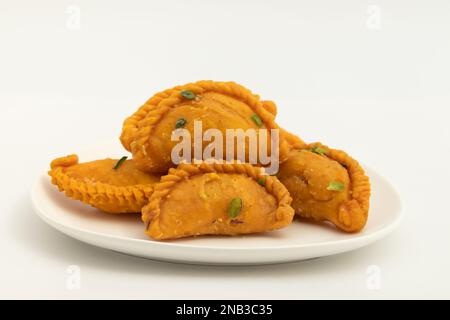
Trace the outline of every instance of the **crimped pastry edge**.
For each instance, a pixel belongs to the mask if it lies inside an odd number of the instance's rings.
[[[199,95],[208,92],[215,92],[231,96],[247,104],[262,120],[265,125],[268,129],[280,129],[279,157],[281,162],[292,148],[290,143],[284,138],[288,133],[277,125],[275,121],[275,116],[277,112],[275,103],[268,101],[261,101],[258,95],[253,94],[250,90],[234,82],[217,82],[209,80],[204,80],[172,88],[157,94],[150,99],[132,116],[125,120],[122,132],[121,139],[122,143],[127,150],[132,152],[135,159],[147,159],[146,151],[151,135],[152,128],[158,123],[165,113],[169,111],[174,105],[181,103],[183,99],[179,92],[186,90],[190,90]],[[297,142],[301,145],[305,145],[302,140],[297,137]]]
[[[278,207],[273,214],[278,217],[283,217],[289,215],[294,216],[294,209],[290,206],[292,199],[286,187],[280,182],[276,176],[265,175],[263,169],[259,167],[255,167],[249,164],[237,163],[220,163],[212,161],[205,161],[199,164],[190,164],[182,163],[176,168],[170,169],[168,175],[162,177],[160,183],[157,184],[148,204],[142,209],[142,219],[145,225],[145,231],[147,232],[150,226],[151,222],[159,217],[161,210],[160,206],[162,202],[171,191],[174,186],[180,181],[197,175],[209,173],[243,174],[251,178],[257,182],[259,179],[264,178],[265,180],[264,186],[267,192],[274,196],[278,203]]]
[[[357,160],[354,159],[345,152],[337,149],[332,149],[325,145],[319,142],[315,142],[305,146],[309,149],[316,147],[323,148],[326,152],[324,156],[336,161],[345,167],[349,175],[351,186],[351,199],[344,202],[340,205],[338,217],[340,223],[338,227],[347,232],[356,232],[361,230],[365,225],[367,223],[370,204],[371,188],[370,181],[364,170]],[[351,219],[353,218],[362,216],[362,219]],[[349,217],[351,223],[346,223]]]
[[[142,207],[146,205],[154,189],[154,185],[147,185],[141,184],[129,186],[116,186],[98,182],[94,184],[90,183],[71,177],[64,172],[65,169],[79,164],[79,159],[77,155],[69,155],[69,156],[58,158],[52,161],[51,165],[51,169],[48,173],[52,180],[52,184],[58,187],[59,191],[63,192],[70,198],[75,199],[109,213],[136,213],[140,212]],[[114,210],[109,208],[117,204],[120,209]]]

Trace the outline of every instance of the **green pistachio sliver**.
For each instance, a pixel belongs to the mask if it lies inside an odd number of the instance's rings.
[[[185,98],[189,100],[192,100],[196,98],[196,97],[195,93],[190,90],[184,90],[183,92],[182,90],[180,94]]]
[[[335,182],[330,182],[328,188],[327,186],[327,190],[333,191],[337,191],[341,192],[345,190],[345,186],[344,184],[340,182],[334,181]]]
[[[315,146],[311,148],[310,151],[317,154],[321,155],[325,155],[327,152],[327,150],[319,146]]]
[[[252,115],[251,118],[255,123],[258,127],[262,127],[263,123],[260,117],[256,114],[256,113]]]
[[[259,178],[258,180],[258,184],[262,186],[265,186],[265,179],[263,178]]]
[[[128,158],[129,157],[125,156],[121,158],[115,165],[113,169],[116,170],[118,170],[121,166]]]
[[[228,216],[231,218],[236,218],[239,214],[242,208],[242,199],[240,198],[234,198],[230,201],[228,209]]]
[[[175,128],[177,129],[181,128],[185,126],[187,122],[187,120],[183,118],[181,118],[177,120],[175,124]]]

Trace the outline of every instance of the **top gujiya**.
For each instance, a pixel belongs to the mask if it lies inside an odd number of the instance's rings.
[[[253,129],[258,137],[257,142],[257,148],[251,149],[250,141],[244,140],[245,159],[249,160],[251,151],[260,154],[261,150],[266,150],[269,154],[276,152],[278,157],[277,161],[286,157],[290,147],[283,130],[279,130],[279,144],[271,146],[271,129],[280,129],[275,121],[276,107],[272,102],[262,101],[247,89],[233,82],[199,81],[162,92],[155,95],[134,114],[125,121],[121,138],[123,146],[133,154],[133,158],[140,169],[147,172],[158,173],[164,173],[177,165],[172,156],[172,152],[177,143],[172,137],[174,130],[183,128],[187,130],[191,136],[197,135],[194,129],[196,123],[200,123],[202,134],[211,129],[221,131],[223,138],[227,135],[226,131],[231,129],[246,130]],[[220,152],[222,159],[231,151],[223,143]],[[237,149],[232,149],[231,160],[237,159]],[[265,136],[261,138],[260,129],[266,129]],[[255,164],[266,165],[268,164],[258,160]],[[206,146],[205,141],[201,141],[203,150]],[[187,160],[194,159],[195,152],[192,152],[192,158]],[[193,142],[191,146],[193,150],[195,146]],[[216,152],[215,159],[219,160]]]

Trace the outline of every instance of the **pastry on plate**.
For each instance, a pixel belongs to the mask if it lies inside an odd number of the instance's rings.
[[[199,133],[201,138],[208,129],[215,129],[221,132],[225,140],[226,134],[226,129],[243,129],[241,130],[254,129],[259,136],[259,129],[267,129],[267,136],[258,141],[258,148],[267,148],[267,154],[271,155],[270,129],[280,129],[274,120],[277,110],[276,105],[270,101],[262,101],[249,90],[233,82],[198,81],[161,92],[155,95],[134,114],[124,122],[121,140],[124,147],[133,154],[133,158],[140,169],[147,172],[166,173],[171,168],[178,164],[173,161],[172,152],[179,141],[172,139],[174,131],[178,129],[187,129],[192,139],[191,146],[194,150],[195,122],[202,124]],[[282,129],[279,133],[279,158],[283,159],[287,154],[290,146],[284,137],[285,133]],[[249,158],[249,141],[245,140],[244,144],[246,160]],[[231,155],[226,160],[233,160],[237,158],[237,150],[230,148]],[[210,158],[198,158],[192,150],[192,157],[186,161],[194,159],[203,160]],[[225,142],[223,144],[222,159],[226,158]],[[200,140],[202,151],[208,143]],[[216,159],[221,156],[213,155]]]
[[[246,164],[231,164],[205,163],[198,164],[181,164],[177,169],[170,169],[169,174],[161,178],[161,182],[157,184],[148,205],[143,208],[142,217],[145,224],[146,234],[153,239],[162,240],[204,235],[237,235],[264,232],[282,228],[290,224],[293,218],[294,211],[290,205],[292,199],[287,190],[275,176],[265,176],[262,169]]]
[[[52,179],[52,183],[57,186],[60,191],[70,198],[81,201],[105,212],[112,213],[133,213],[140,212],[143,206],[147,204],[150,197],[153,192],[154,186],[160,179],[160,175],[149,174],[138,170],[134,162],[125,158],[119,159],[106,159],[83,163],[79,163],[78,155],[70,155],[70,156],[59,158],[52,161],[49,173]]]
[[[319,221],[329,221],[338,228],[347,232],[353,232],[360,231],[366,224],[368,217],[370,194],[370,182],[363,169],[358,162],[342,151],[331,149],[319,143],[308,145],[308,148],[291,151],[288,156],[286,161],[281,164],[277,176],[289,191],[293,199],[292,206],[295,210],[297,215],[303,218],[309,218]]]

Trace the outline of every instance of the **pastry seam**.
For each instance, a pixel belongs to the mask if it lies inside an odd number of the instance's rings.
[[[179,93],[184,90],[190,90],[199,95],[209,92],[214,92],[226,95],[231,96],[247,104],[262,120],[265,125],[268,129],[281,129],[275,122],[275,115],[269,111],[264,106],[264,102],[260,100],[259,96],[254,94],[246,88],[234,82],[217,82],[205,80],[180,86],[170,89],[158,94],[151,99],[132,116],[125,121],[123,132],[121,139],[126,149],[133,152],[137,158],[146,158],[146,149],[151,135],[151,131],[155,125],[159,122],[163,115],[176,105],[184,101],[184,98]],[[285,130],[280,130],[279,156],[282,160],[291,148],[291,147],[285,139]]]
[[[169,97],[174,91],[179,90],[182,86],[176,86],[176,87],[159,92],[146,101],[134,114],[129,117],[124,121],[122,133],[120,139],[122,144],[126,150],[131,151],[131,144],[133,140],[138,129],[138,124],[141,120],[145,118],[151,109],[156,107],[159,103],[162,100]]]
[[[324,148],[327,152],[323,155],[345,166],[349,175],[351,186],[351,198],[340,205],[340,210],[350,210],[350,213],[361,210],[364,216],[363,221],[359,225],[341,226],[348,231],[359,230],[366,224],[368,217],[368,213],[370,205],[371,187],[369,179],[364,170],[358,162],[342,150],[332,149],[327,146],[320,143],[312,143],[307,146],[307,148],[319,147]]]
[[[230,163],[211,163],[203,162],[200,164],[181,164],[176,168],[170,169],[168,175],[162,177],[160,183],[157,184],[147,206],[145,207],[147,214],[143,212],[142,219],[145,225],[147,231],[151,221],[157,219],[160,214],[160,205],[162,201],[171,191],[174,186],[180,181],[198,175],[208,173],[239,174],[243,174],[258,182],[258,179],[265,179],[264,188],[278,201],[278,206],[274,214],[283,216],[290,214],[294,209],[290,206],[292,199],[286,187],[274,176],[265,175],[263,169],[258,167],[254,167],[250,164]]]
[[[131,186],[115,186],[100,182],[94,184],[81,181],[79,179],[71,177],[62,170],[76,165],[80,162],[75,154],[70,156],[56,159],[52,163],[52,168],[48,173],[52,179],[52,184],[56,185],[60,191],[65,193],[68,196],[76,200],[80,200],[93,206],[99,206],[99,200],[103,204],[117,202],[127,204],[131,207],[141,207],[147,203],[154,189],[154,185],[149,185],[139,184]],[[100,199],[103,195],[104,199]]]

